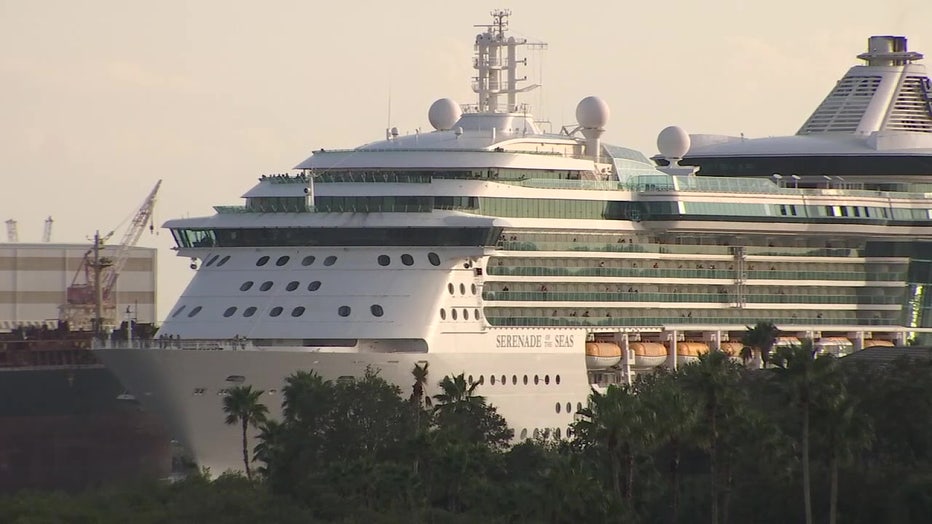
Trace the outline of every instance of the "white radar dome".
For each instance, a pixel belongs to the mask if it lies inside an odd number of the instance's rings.
[[[448,98],[443,98],[435,101],[429,108],[428,116],[430,124],[437,130],[450,130],[459,119],[462,113],[462,110],[458,103]]]
[[[681,128],[677,126],[668,126],[659,133],[657,140],[657,147],[662,156],[668,158],[683,158],[689,150],[691,142],[688,134]]]
[[[596,96],[590,96],[581,100],[578,104],[576,110],[576,117],[577,121],[583,128],[598,129],[603,129],[609,120],[610,114],[610,110],[608,104],[602,99]]]

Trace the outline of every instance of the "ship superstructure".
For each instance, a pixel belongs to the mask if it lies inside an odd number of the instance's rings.
[[[523,105],[517,105],[519,49],[528,42],[507,36],[506,12],[496,12],[494,23],[476,38],[477,106],[463,108],[448,98],[436,101],[427,114],[435,131],[404,136],[389,128],[385,139],[348,150],[320,149],[297,166],[297,175],[264,176],[244,195],[245,206],[219,206],[213,216],[168,221],[181,256],[193,258],[198,271],[162,325],[157,347],[103,349],[100,356],[145,405],[161,414],[198,462],[216,472],[239,467],[238,432],[225,425],[220,398],[232,385],[249,384],[266,391],[266,404],[275,414],[284,377],[298,370],[314,370],[330,380],[353,379],[370,367],[407,389],[414,364],[430,362],[431,385],[447,374],[465,373],[522,438],[544,433],[563,437],[593,387],[623,380],[661,365],[676,367],[716,348],[736,355],[745,327],[760,320],[774,321],[785,334],[782,344],[812,336],[823,350],[844,353],[869,345],[899,342],[930,327],[928,283],[932,277],[928,239],[932,239],[932,213],[928,194],[830,188],[801,189],[771,179],[697,177],[694,168],[677,164],[689,148],[689,137],[679,128],[664,129],[657,143],[668,166],[659,169],[640,152],[600,142],[610,113],[603,99],[587,96],[576,108],[577,126],[560,133],[545,133]]]

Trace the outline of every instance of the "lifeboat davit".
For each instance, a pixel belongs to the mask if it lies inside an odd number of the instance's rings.
[[[586,342],[586,364],[588,369],[604,369],[618,364],[622,358],[621,348],[617,344],[605,342]]]
[[[649,368],[658,366],[664,363],[667,358],[667,349],[663,344],[654,342],[635,342],[629,344],[629,348],[634,354],[634,361],[633,366],[641,368]]]
[[[707,353],[710,351],[708,344],[701,342],[679,342],[676,344],[677,352],[677,361],[681,364],[686,364],[697,361],[700,354]]]

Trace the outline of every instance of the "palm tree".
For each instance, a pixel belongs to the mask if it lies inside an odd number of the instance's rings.
[[[439,384],[441,392],[433,397],[437,404],[433,407],[434,411],[441,414],[446,413],[460,413],[469,411],[473,408],[480,407],[484,408],[486,404],[485,398],[474,394],[475,391],[479,384],[478,381],[468,385],[463,373],[452,377],[448,375],[442,379]]]
[[[418,364],[415,365],[412,371],[412,374],[415,380],[412,386],[412,393],[409,399],[413,404],[420,408],[422,404],[429,409],[432,405],[430,397],[425,397],[424,394],[427,381],[429,363],[425,361],[423,367]]]
[[[607,454],[611,473],[612,489],[617,497],[629,500],[633,499],[635,476],[635,459],[638,453],[644,450],[650,440],[650,428],[654,412],[645,409],[642,401],[635,393],[633,387],[626,385],[610,385],[604,394],[594,390],[590,396],[588,406],[577,413],[582,417],[574,426],[574,430],[581,441],[588,445],[601,449]],[[622,479],[623,468],[625,473],[623,484]]]
[[[699,435],[709,456],[711,500],[711,521],[716,524],[719,522],[719,508],[721,491],[720,472],[720,449],[722,437],[721,432],[727,429],[727,420],[734,417],[735,413],[740,409],[736,400],[739,389],[739,368],[727,355],[719,351],[700,354],[698,362],[683,367],[682,374],[685,390],[693,396],[701,410],[703,435]]]
[[[242,449],[244,465],[247,478],[252,479],[251,475],[247,436],[247,429],[250,425],[255,428],[260,424],[266,421],[268,410],[266,406],[259,401],[264,390],[253,390],[251,386],[246,386],[237,386],[230,389],[223,400],[223,410],[226,415],[226,424],[231,425],[241,422],[242,434]]]
[[[743,360],[748,361],[753,351],[758,351],[761,357],[762,367],[766,367],[770,360],[770,354],[779,334],[779,330],[771,321],[758,321],[753,328],[749,326],[742,340],[744,347],[741,355]]]
[[[779,379],[782,386],[798,410],[801,423],[800,441],[804,499],[805,520],[806,524],[812,524],[811,476],[810,461],[810,431],[811,419],[810,414],[813,397],[813,388],[817,381],[816,351],[811,340],[804,340],[802,344],[779,348],[775,354],[773,370]],[[821,363],[828,362],[820,357]],[[820,364],[819,368],[823,368],[825,364]]]

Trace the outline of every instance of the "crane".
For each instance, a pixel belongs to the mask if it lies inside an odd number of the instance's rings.
[[[18,236],[17,223],[14,219],[10,219],[5,222],[7,229],[7,236],[8,242],[13,243],[18,242]]]
[[[51,240],[52,228],[53,220],[50,215],[44,222],[44,228],[42,241],[45,243],[49,243]]]
[[[152,220],[156,197],[162,181],[159,180],[135,213],[119,244],[114,246],[115,251],[107,256],[102,255],[102,249],[107,241],[114,235],[115,230],[101,236],[98,231],[94,236],[93,245],[86,253],[66,293],[66,303],[60,306],[60,319],[69,324],[72,329],[85,329],[92,326],[99,337],[105,326],[114,327],[117,321],[115,287],[118,277],[126,265],[131,249],[135,246],[147,225],[151,233],[153,229]]]

